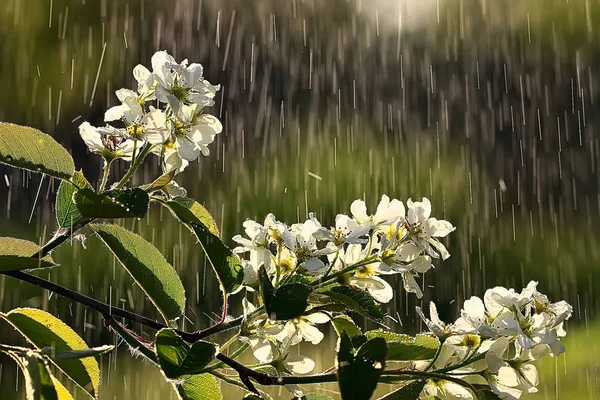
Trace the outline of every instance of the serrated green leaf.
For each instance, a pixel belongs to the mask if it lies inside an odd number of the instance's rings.
[[[6,164],[16,167],[50,175],[62,179],[68,179],[72,177],[75,169],[73,159],[66,149],[58,143],[50,136],[34,128],[21,126],[9,123],[0,122],[0,163]]]
[[[345,305],[352,310],[376,322],[382,322],[384,317],[383,312],[379,309],[378,305],[372,296],[367,292],[356,289],[349,286],[344,285],[342,286],[334,286],[329,290],[322,293],[328,296],[335,301]]]
[[[85,350],[90,349],[82,338],[63,322],[45,311],[29,308],[20,308],[0,315],[22,334],[32,344],[39,349],[47,347],[52,347],[58,352]],[[72,360],[52,360],[53,363],[78,385],[93,397],[97,396],[100,377],[100,371],[97,361],[92,357]]]
[[[0,271],[9,271],[52,267],[57,265],[49,254],[41,258],[35,256],[40,252],[41,247],[34,243],[26,240],[9,237],[0,237]]]
[[[149,198],[147,192],[139,188],[130,189],[128,188],[111,190],[101,194],[97,194],[91,189],[88,188],[76,191],[73,195],[73,200],[76,205],[78,210],[83,217],[92,218],[141,218],[145,216],[148,210]]]
[[[227,295],[236,291],[241,285],[243,281],[243,270],[240,259],[224,244],[218,236],[218,232],[212,216],[198,203],[193,200],[185,198],[177,198],[170,201],[161,203],[169,209],[174,216],[186,226],[189,230],[193,232],[199,241],[220,283],[222,291]]]
[[[298,283],[293,283],[274,288],[264,266],[261,266],[259,270],[259,284],[265,310],[270,319],[275,320],[287,320],[298,317],[304,313],[308,305],[308,297],[310,293],[310,288],[304,284]]]
[[[351,338],[358,335],[361,335],[361,331],[360,329],[349,316],[345,315],[341,315],[333,318],[331,322],[338,336],[341,336],[342,332],[344,332]]]
[[[76,171],[73,176],[72,180],[75,185],[67,181],[61,181],[57,194],[56,201],[56,215],[58,224],[60,227],[67,228],[72,226],[83,217],[73,200],[73,194],[80,189],[86,188],[92,191],[92,187],[91,185],[80,171]]]
[[[10,354],[20,366],[25,378],[25,385],[26,395],[28,400],[72,400],[72,396],[52,374],[45,360],[41,356],[29,351],[26,355],[18,355]]]
[[[422,391],[427,380],[417,380],[419,381],[414,381],[378,399],[379,400],[415,400],[419,399],[419,395]]]
[[[501,400],[501,397],[495,394],[495,393],[488,389],[482,389],[477,391],[477,400]]]
[[[205,373],[203,374],[195,375],[185,380],[181,386],[180,384],[177,388],[182,400],[221,400],[222,396],[219,384],[214,376]]]
[[[439,340],[435,337],[423,334],[419,334],[414,337],[407,335],[380,330],[366,332],[365,335],[370,339],[380,337],[385,339],[388,344],[388,360],[400,361],[419,360],[426,360],[431,359],[435,356],[436,352],[440,345]]]
[[[140,236],[117,225],[111,224],[91,224],[90,226],[113,253],[157,308],[166,321],[176,320],[183,314],[185,306],[185,297],[184,288],[180,279],[176,272],[159,251],[150,243]]]
[[[176,174],[177,170],[177,168],[165,173],[159,177],[151,183],[140,187],[149,193],[160,190],[172,181]]]
[[[340,391],[343,400],[366,400],[370,398],[377,386],[380,377],[384,369],[387,352],[387,346],[384,338],[375,338],[370,340],[355,351],[350,339],[344,331],[340,337],[340,342],[339,351],[337,356],[338,364],[338,369],[337,374]]]
[[[162,329],[157,334],[155,340],[155,349],[159,364],[166,377],[172,379],[184,376],[197,374],[214,359],[217,350],[214,344],[204,341],[199,341],[195,342],[190,346],[172,329]]]

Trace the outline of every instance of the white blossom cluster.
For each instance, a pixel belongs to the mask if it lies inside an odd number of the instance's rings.
[[[351,286],[368,291],[379,303],[387,303],[393,298],[393,289],[381,276],[401,274],[406,291],[422,296],[422,291],[414,278],[432,268],[432,258],[448,259],[449,255],[446,247],[438,240],[456,229],[449,222],[431,217],[431,202],[426,198],[416,202],[407,200],[408,212],[401,201],[383,195],[375,213],[369,216],[364,200],[355,200],[350,206],[351,215],[338,214],[335,219],[335,226],[327,228],[322,226],[312,213],[306,221],[289,226],[277,220],[272,213],[267,216],[263,224],[250,220],[243,223],[247,237],[237,235],[232,238],[241,246],[234,249],[235,253],[248,256],[244,261],[244,283],[249,289],[257,288],[258,270],[262,264],[273,278],[275,286],[286,274],[303,274],[317,279],[345,269],[353,269],[343,279]]]
[[[393,298],[394,290],[382,276],[401,274],[406,291],[422,296],[421,290],[415,278],[432,268],[432,258],[448,259],[449,253],[439,239],[446,236],[455,229],[449,222],[431,217],[431,203],[427,198],[414,202],[408,199],[406,209],[402,202],[383,195],[375,213],[370,215],[363,200],[355,200],[350,207],[351,216],[340,214],[335,217],[335,227],[324,227],[311,213],[305,222],[288,226],[269,214],[262,224],[251,220],[244,221],[246,237],[238,235],[232,239],[240,245],[233,251],[243,257],[244,275],[244,284],[249,291],[258,290],[259,268],[264,266],[275,287],[293,275],[302,275],[315,283],[337,273],[336,282],[349,285],[356,289],[370,293],[378,303],[387,303]],[[330,321],[329,315],[322,312],[310,312],[309,308],[306,315],[287,321],[272,321],[264,314],[249,319],[246,325],[244,338],[251,347],[256,358],[262,363],[271,363],[279,358],[283,360],[280,366],[290,373],[309,373],[314,367],[315,363],[307,357],[299,356],[287,357],[289,346],[305,341],[317,345],[325,336],[316,326]],[[245,299],[244,306],[246,315],[251,315],[257,308]]]
[[[555,356],[565,352],[565,347],[559,340],[567,334],[562,325],[572,314],[572,307],[565,301],[551,303],[546,296],[537,291],[537,282],[532,281],[519,294],[513,289],[498,287],[487,290],[483,300],[474,296],[464,302],[460,318],[452,324],[446,324],[440,320],[434,302],[430,303],[430,318],[426,318],[421,310],[417,307],[417,311],[430,330],[443,341],[441,349],[432,366],[436,369],[445,368],[452,369],[454,374],[473,384],[487,384],[500,398],[512,400],[520,398],[522,392],[535,393],[539,382],[538,372],[532,362],[548,354]],[[430,380],[423,391],[423,396],[437,396],[443,399],[473,399],[472,395],[465,387],[453,382]]]
[[[192,161],[196,160],[200,154],[209,155],[208,146],[222,130],[221,122],[214,116],[203,112],[204,107],[213,106],[215,94],[221,87],[214,86],[204,79],[202,65],[196,63],[188,64],[187,59],[178,64],[173,57],[164,51],[158,51],[151,57],[152,72],[142,65],[135,66],[133,73],[138,85],[137,91],[123,88],[116,91],[116,95],[121,104],[107,110],[104,119],[108,124],[102,127],[95,127],[86,122],[79,126],[80,134],[91,152],[102,154],[109,161],[119,157],[130,162],[145,144],[151,145],[151,152],[160,157],[164,172],[180,172]]]

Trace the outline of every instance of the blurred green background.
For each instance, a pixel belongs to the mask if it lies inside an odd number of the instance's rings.
[[[463,300],[497,284],[520,288],[533,278],[553,300],[566,299],[574,306],[565,355],[541,362],[540,393],[522,397],[534,399],[596,399],[600,392],[595,336],[600,332],[598,285],[600,252],[599,134],[599,35],[600,1],[556,1],[543,5],[534,0],[421,0],[287,0],[172,0],[3,0],[0,10],[0,120],[33,126],[50,134],[71,151],[78,167],[97,185],[102,161],[87,153],[76,128],[85,120],[101,125],[104,109],[116,103],[114,89],[133,86],[132,68],[139,63],[149,66],[151,54],[160,49],[204,65],[206,79],[223,86],[210,112],[222,119],[224,130],[211,147],[211,155],[190,166],[177,180],[212,212],[226,241],[241,230],[245,218],[262,219],[269,211],[288,223],[304,219],[311,210],[325,223],[331,223],[338,212],[349,212],[350,201],[363,197],[373,210],[383,192],[400,199],[430,197],[436,216],[450,220],[458,229],[447,241],[452,257],[425,276],[423,300],[399,294],[385,310],[402,321],[391,328],[411,333],[423,328],[413,309],[435,299],[445,320],[455,320]],[[188,297],[186,328],[207,326],[221,307],[217,285],[190,235],[160,209],[153,209],[148,218],[123,223],[157,245],[182,276]],[[96,239],[90,236],[85,250],[79,242],[67,243],[54,254],[61,267],[42,272],[43,276],[94,297],[152,316],[153,307]],[[57,229],[53,213],[57,182],[0,166],[0,233],[43,243]],[[116,342],[99,316],[30,285],[0,275],[0,310],[23,306],[40,307],[62,317],[93,345]],[[169,386],[151,364],[135,360],[123,346],[103,359],[101,399],[174,399]],[[24,398],[14,363],[0,357],[0,390],[4,399]],[[302,347],[302,353],[316,358],[320,370],[331,365],[334,338],[330,336],[320,348]],[[136,183],[148,183],[160,173],[154,160],[133,178]],[[19,343],[19,337],[3,324],[0,333],[3,342]],[[153,331],[134,326],[150,339]],[[237,398],[240,392],[226,391],[227,398]],[[113,178],[123,171],[123,165],[113,170]],[[334,395],[335,384],[322,389]]]

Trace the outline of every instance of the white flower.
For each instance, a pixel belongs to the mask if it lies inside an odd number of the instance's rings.
[[[434,334],[439,337],[444,337],[448,335],[451,331],[451,326],[447,324],[440,320],[435,303],[430,301],[430,319],[426,318],[420,307],[417,306],[416,309],[417,313],[425,323],[429,329]]]
[[[463,386],[453,382],[442,380],[429,380],[423,390],[426,396],[434,396],[439,399],[444,400],[473,400],[472,394]]]
[[[393,290],[389,284],[378,276],[383,271],[380,269],[381,263],[376,261],[360,267],[350,276],[348,283],[352,286],[370,293],[374,299],[381,303],[388,303],[393,297]],[[337,257],[333,254],[329,254],[328,257],[331,263],[335,258],[334,270],[340,270],[364,260],[367,256],[368,247],[363,248],[360,244],[351,244],[345,249],[340,249]]]
[[[523,391],[530,393],[538,392],[536,387],[539,383],[539,377],[537,369],[530,363],[542,357],[549,352],[549,347],[545,345],[539,345],[529,350],[523,349],[518,349],[518,353],[515,357],[507,359],[508,341],[505,337],[495,343],[486,355],[486,361],[489,367],[486,375],[491,388],[498,395],[502,398],[509,399],[518,399]]]
[[[410,198],[407,202],[408,212],[406,219],[411,236],[417,245],[421,247],[431,256],[435,258],[441,257],[443,260],[447,259],[450,255],[445,247],[437,238],[444,237],[456,229],[447,221],[430,218],[431,210],[431,204],[429,200],[424,197],[421,202],[413,202]]]
[[[397,221],[405,218],[405,209],[402,202],[396,199],[391,200],[385,193],[382,197],[375,214],[371,216],[367,214],[367,208],[365,202],[362,200],[356,200],[350,205],[351,212],[355,220],[360,224],[367,224],[372,226],[389,225],[393,224]]]
[[[360,224],[355,220],[344,214],[337,214],[335,221],[335,227],[331,227],[330,229],[323,227],[318,228],[312,235],[318,240],[325,240],[334,243],[339,249],[344,243],[355,244],[365,243],[369,240],[363,237],[368,234],[370,227],[366,224]]]
[[[162,111],[150,107],[150,111],[146,113],[139,101],[136,93],[127,89],[121,89],[116,92],[117,96],[122,103],[121,105],[113,107],[106,111],[105,116],[105,121],[108,122],[123,119],[127,125],[125,132],[127,137],[137,140],[144,140],[152,144],[162,144],[168,139],[170,131],[166,126],[166,114]]]
[[[210,153],[208,145],[212,143],[216,135],[222,132],[222,124],[217,118],[209,114],[203,114],[200,107],[196,105],[182,105],[176,114],[177,118],[172,120],[174,127],[175,146],[183,159],[190,161],[196,160],[201,153],[207,157]]]
[[[155,90],[156,96],[159,101],[169,104],[176,113],[182,104],[197,104],[202,107],[213,105],[215,93],[219,90],[219,86],[213,86],[203,78],[203,69],[201,65],[196,63],[189,64],[185,59],[181,64],[177,63],[173,57],[164,51],[158,51],[153,55],[152,60],[153,74],[156,78],[157,82]]]
[[[155,84],[156,83],[155,76],[144,66],[139,64],[133,69],[133,74],[138,84],[138,99],[142,102],[148,101],[156,99],[154,92]]]
[[[88,122],[84,122],[79,127],[80,135],[91,152],[100,154],[110,160],[117,158],[121,158],[127,161],[131,161],[134,149],[134,141],[123,138],[121,130],[108,126],[101,128],[91,126]]]
[[[315,218],[313,213],[309,213],[309,218],[303,223],[294,224],[288,229],[281,225],[277,227],[282,240],[286,247],[295,253],[298,260],[309,273],[318,273],[326,266],[318,257],[330,254],[337,251],[337,247],[332,243],[328,243],[325,248],[319,249],[317,245],[317,241],[313,234],[321,228],[320,222]]]
[[[329,322],[329,318],[325,313],[316,312],[311,314],[305,315],[286,322],[285,327],[278,333],[273,336],[286,347],[292,346],[299,343],[303,340],[316,345],[320,343],[324,337],[324,334],[314,325]]]
[[[494,338],[498,336],[505,336],[517,334],[520,330],[517,322],[513,313],[507,310],[498,315],[492,316],[486,312],[484,304],[480,298],[473,296],[470,299],[465,301],[461,313],[461,317],[454,323],[456,333],[477,333],[487,337]]]

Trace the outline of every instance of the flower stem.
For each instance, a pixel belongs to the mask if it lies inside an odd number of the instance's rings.
[[[145,158],[150,152],[154,146],[149,143],[145,143],[139,153],[132,162],[132,163],[128,171],[118,183],[116,186],[118,188],[122,188],[129,180],[133,175],[138,168],[142,163]]]
[[[103,175],[102,181],[98,192],[102,192],[106,189],[105,188],[110,171],[111,165],[113,160],[105,160],[104,170]]]
[[[316,287],[320,287],[331,281],[336,279],[341,276],[345,274],[361,267],[369,264],[376,260],[376,256],[370,256],[366,258],[339,271],[312,283],[312,286]]]

